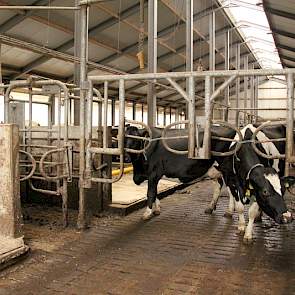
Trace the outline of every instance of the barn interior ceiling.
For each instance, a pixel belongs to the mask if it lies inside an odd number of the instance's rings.
[[[75,44],[75,35],[79,34],[78,18],[73,11],[19,10],[14,11],[0,10],[0,30],[2,77],[6,81],[25,77],[30,74],[72,82],[75,78],[75,65],[78,61],[77,55],[79,44]],[[90,75],[105,74],[141,73],[147,71],[147,66],[143,69],[139,68],[137,56],[139,43],[140,23],[140,0],[115,0],[92,5],[89,16],[89,57],[88,70]],[[229,34],[230,56],[230,68],[234,69],[236,65],[235,53],[237,44],[241,44],[240,57],[248,56],[248,62],[257,68],[270,65],[266,58],[261,58],[257,48],[253,52],[252,42],[249,46],[240,25],[236,24],[231,16],[225,11],[230,5],[213,0],[194,1],[194,29],[193,33],[194,43],[194,68],[209,69],[209,22],[210,14],[214,11],[216,16],[215,21],[215,61],[217,70],[225,68],[225,35]],[[185,0],[158,0],[158,72],[175,71],[185,71]],[[28,5],[75,6],[75,0],[0,0],[0,5]],[[182,103],[179,94],[164,87],[158,87],[157,91],[158,105],[163,106],[177,106]],[[128,84],[126,90],[127,99],[142,102],[146,101],[146,84],[134,81]],[[147,62],[147,0],[144,0],[144,36],[142,44],[145,55],[145,62]],[[292,55],[286,53],[282,47],[279,51],[283,66],[292,65]],[[269,10],[276,1],[264,1],[263,5],[266,9],[271,26],[277,23],[272,17]],[[289,45],[274,34],[275,43],[284,46]],[[197,94],[203,95],[201,84]],[[282,58],[282,54],[289,56],[289,60]],[[114,89],[114,98],[117,90]]]

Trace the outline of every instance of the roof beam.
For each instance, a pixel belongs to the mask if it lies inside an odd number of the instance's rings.
[[[277,46],[278,48],[293,52],[295,52],[295,48],[294,47],[290,47],[282,44],[277,44]]]
[[[117,17],[111,17],[106,20],[96,25],[89,29],[88,33],[90,38],[91,37],[95,36],[98,32],[101,32],[109,28],[114,25],[117,21]],[[47,56],[43,56],[39,58],[26,65],[23,69],[19,76],[20,76],[31,71],[35,68],[41,65],[50,59],[51,58]],[[120,19],[122,20],[127,18],[139,11],[139,2],[123,11],[120,15]],[[53,50],[64,52],[70,49],[74,46],[74,38],[73,38],[68,41],[62,44]],[[144,1],[147,2],[146,0]]]
[[[281,58],[292,62],[295,62],[295,58],[284,55],[281,54]]]
[[[273,28],[272,27],[272,32],[278,34],[282,36],[288,37],[294,39],[295,39],[295,34],[290,32],[285,32],[287,31],[280,30]]]
[[[0,34],[6,33],[7,31],[11,29],[18,24],[27,18],[31,16],[34,12],[33,10],[29,10],[25,11],[21,10],[21,11],[11,18],[9,19],[0,26]],[[38,0],[34,2],[30,5],[35,6],[44,5],[44,6],[48,4],[50,0]],[[5,3],[1,1],[1,5]]]
[[[266,7],[266,11],[270,13],[271,14],[279,16],[290,19],[295,20],[295,14],[293,13],[288,12],[272,8],[268,7]]]
[[[180,25],[185,25],[185,20],[184,22],[181,18],[180,23],[177,22],[165,28],[158,32],[158,42],[161,41],[161,37],[163,37],[172,32],[175,28],[175,26]],[[193,15],[194,21],[196,21],[209,14],[207,13],[213,10],[216,6],[214,5],[210,7],[203,10]],[[112,54],[98,61],[98,62],[103,64],[111,61],[117,57],[118,55],[116,54]],[[130,51],[137,48],[138,46],[138,42],[129,45],[121,50],[124,53]],[[171,54],[175,54],[176,51],[177,53],[177,49],[175,50],[171,50],[170,48]],[[147,42],[147,34],[146,32],[144,43],[145,45]],[[185,61],[185,56],[182,56],[184,59]],[[99,5],[100,7],[103,5]],[[163,43],[162,41],[160,44]]]

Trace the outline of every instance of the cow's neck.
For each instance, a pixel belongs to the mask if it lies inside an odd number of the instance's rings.
[[[141,154],[137,155],[139,154],[131,154],[131,161],[133,166],[134,172],[141,172],[141,174],[144,170],[145,160],[143,155]]]

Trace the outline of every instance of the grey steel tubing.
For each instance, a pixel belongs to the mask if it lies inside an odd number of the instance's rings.
[[[2,5],[4,6],[0,6],[0,10],[78,10],[81,8],[77,7],[61,6],[25,6],[15,5],[11,6],[7,5]]]
[[[52,129],[31,129],[27,128],[29,129],[20,129],[20,132],[27,132],[32,131],[30,132],[35,133],[42,132],[40,133],[46,132],[50,133],[49,132],[57,133],[58,132]]]
[[[44,145],[30,144],[32,145],[26,144],[22,144],[19,146],[23,147],[27,147],[38,148],[42,148],[55,149],[59,147],[55,146]],[[46,138],[41,138],[44,139]]]
[[[205,117],[206,123],[205,121],[204,135],[203,144],[204,156],[205,160],[210,158],[211,143],[211,128],[212,110],[210,98],[211,88],[210,90],[211,82],[211,77],[206,75],[205,80]]]
[[[32,190],[38,192],[45,194],[57,196],[60,196],[60,192],[56,191],[53,191],[41,189],[34,187],[33,183],[32,183],[31,179],[27,180],[29,181],[29,185]]]
[[[149,126],[146,124],[145,123],[133,120],[131,120],[125,119],[126,123],[135,124],[135,125],[139,125],[143,126],[144,129],[146,129],[149,135],[149,137],[148,138],[138,137],[138,139],[144,140],[148,142],[145,146],[144,144],[144,148],[140,150],[131,149],[127,148],[125,148],[123,149],[127,152],[133,153],[137,153],[137,154],[145,152],[150,146],[151,145],[151,141],[148,140],[152,138],[152,132]],[[125,135],[126,138],[129,137],[131,138],[133,136],[129,135]]]
[[[252,140],[251,144],[255,152],[262,157],[266,158],[267,159],[283,159],[287,156],[284,154],[274,156],[272,155],[268,155],[262,152],[257,148],[256,143],[257,145],[256,137],[258,133],[259,132],[264,128],[268,126],[274,126],[282,124],[282,125],[286,124],[286,121],[277,121],[273,122],[267,121],[259,126],[254,132],[252,136]]]
[[[191,76],[198,77],[203,77],[207,76],[214,77],[228,77],[236,75],[239,77],[255,75],[256,76],[263,76],[282,75],[286,75],[290,73],[295,73],[295,69],[291,68],[285,69],[267,69],[245,70],[232,70],[224,71],[226,70],[205,71],[183,72],[176,72],[156,73],[134,74],[112,75],[105,75],[89,76],[88,79],[94,82],[109,81],[114,81],[122,79],[125,80],[146,80],[174,78],[187,78]]]
[[[211,151],[211,154],[214,156],[230,156],[237,153],[241,147],[242,145],[241,141],[243,140],[243,137],[239,129],[235,126],[227,122],[219,121],[214,121],[213,124],[217,124],[221,126],[227,127],[235,130],[239,137],[238,141],[233,140],[235,139],[229,140],[225,140],[225,138],[223,137],[219,137],[215,136],[213,137],[221,141],[230,141],[235,142],[237,143],[235,147],[232,151],[224,152]],[[211,141],[210,142],[211,144]]]
[[[286,149],[285,154],[286,152],[285,171],[285,176],[289,176],[290,164],[290,163],[295,162],[295,157],[293,156],[294,144],[294,75],[292,74],[288,74],[287,77],[287,99],[288,97],[287,103],[288,109],[287,107],[287,112],[286,116],[287,120],[286,137]]]
[[[30,102],[26,100],[16,99],[12,98],[14,99],[10,99],[10,102],[19,102],[24,103],[28,103]],[[33,103],[38,104],[48,105],[51,103],[39,101],[33,101]],[[33,95],[35,94],[33,93],[32,93]]]
[[[194,158],[195,156],[196,136],[196,123],[195,119],[196,115],[195,104],[195,94],[194,79],[193,75],[188,78],[188,87],[189,85],[188,92],[189,103],[188,106],[188,131],[189,135],[188,140],[188,157],[190,158]]]
[[[44,167],[45,163],[45,158],[53,153],[67,152],[65,148],[57,148],[59,149],[49,151],[43,154],[41,157],[39,165],[40,172],[43,177],[49,181],[55,180],[59,180],[63,178],[67,178],[69,176],[67,175],[60,175],[60,171],[58,171],[59,169],[57,169],[57,173],[57,176],[48,176],[46,172],[45,171]],[[59,168],[60,165],[56,165],[58,166],[56,167]],[[58,163],[60,162],[59,160]]]
[[[85,136],[86,142],[86,160],[85,171],[86,177],[87,179],[91,177],[91,168],[92,166],[91,161],[92,161],[91,157],[91,153],[89,149],[92,145],[92,116],[93,112],[92,108],[93,104],[93,87],[92,83],[90,83],[88,92],[87,96],[88,96],[86,108],[86,115],[87,113],[86,120],[86,138]],[[87,184],[90,188],[91,184],[91,183]]]
[[[36,162],[33,156],[29,153],[25,151],[21,150],[19,150],[19,154],[20,153],[24,154],[30,158],[30,162],[32,162],[31,170],[29,174],[25,176],[20,178],[20,181],[24,181],[27,180],[32,177],[35,172],[36,168]]]
[[[178,83],[170,78],[167,78],[167,80],[177,91],[187,102],[189,102],[189,98],[187,94]]]
[[[217,88],[213,93],[210,98],[210,101],[213,102],[220,93],[226,89],[237,77],[237,75],[235,75],[229,78],[229,79],[222,83],[222,85]]]
[[[103,132],[103,148],[107,148],[107,143],[108,137],[107,128],[108,122],[107,124],[108,112],[108,82],[105,82],[104,85],[104,115]]]
[[[167,130],[174,126],[185,124],[188,124],[189,122],[189,120],[184,120],[182,121],[177,121],[170,124],[166,126],[165,127],[162,132],[162,142],[165,148],[169,151],[173,153],[181,155],[185,155],[188,154],[188,150],[186,151],[181,151],[173,149],[169,146],[167,142],[167,138],[166,134]],[[188,134],[187,137],[188,139]]]
[[[124,154],[124,144],[125,124],[125,81],[120,79],[119,82],[119,122],[118,137],[117,135],[118,141],[118,149],[122,152],[120,153]]]
[[[85,179],[84,180],[85,168],[85,114],[85,110],[86,90],[82,89],[80,91],[80,139],[79,170],[79,210],[77,224],[78,228],[83,229],[87,227],[86,216],[85,191],[84,185]],[[80,49],[81,47],[80,56],[80,87],[82,87],[86,81],[87,73],[87,64],[88,26],[88,9],[87,5],[81,5],[80,15],[81,37],[80,43],[81,41]]]

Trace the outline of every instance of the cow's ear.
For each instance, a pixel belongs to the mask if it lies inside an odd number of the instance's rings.
[[[295,183],[295,177],[293,176],[287,176],[282,178],[283,183],[286,188],[293,186]]]

